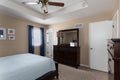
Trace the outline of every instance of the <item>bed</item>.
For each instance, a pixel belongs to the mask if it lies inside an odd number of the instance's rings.
[[[48,78],[50,77],[48,76],[52,77],[56,76],[58,77],[57,73],[58,73],[56,69],[55,64],[53,60],[49,58],[36,55],[28,53],[24,53],[26,54],[12,55],[13,56],[0,57],[0,80],[44,80]]]

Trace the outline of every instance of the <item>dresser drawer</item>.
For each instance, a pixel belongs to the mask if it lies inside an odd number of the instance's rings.
[[[114,62],[110,54],[108,54],[108,69],[110,73],[114,74]]]
[[[65,46],[54,46],[54,59],[56,62],[68,65],[75,67],[78,67],[80,63],[80,47],[79,46],[75,47]]]

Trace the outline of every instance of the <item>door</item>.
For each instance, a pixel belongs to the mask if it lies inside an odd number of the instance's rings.
[[[48,29],[46,32],[46,56],[52,58],[53,58],[53,42],[52,44],[53,40],[53,30],[52,29]]]
[[[108,72],[108,62],[107,64],[108,60],[107,45],[107,39],[111,39],[112,35],[112,22],[110,21],[102,21],[100,22],[90,23],[89,26],[89,36],[90,50],[89,49],[90,55],[90,68],[93,69],[99,70],[102,71]]]

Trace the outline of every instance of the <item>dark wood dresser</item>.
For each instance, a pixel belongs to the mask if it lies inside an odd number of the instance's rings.
[[[54,59],[56,62],[64,64],[78,68],[78,67],[80,64],[80,47],[75,47],[65,46],[59,45],[55,45],[54,48]]]
[[[114,75],[114,79],[112,80],[120,80],[120,39],[111,39],[109,40],[108,41],[108,46],[107,44],[108,49],[107,47],[108,51],[108,58],[109,56],[108,61],[108,65],[109,73]]]

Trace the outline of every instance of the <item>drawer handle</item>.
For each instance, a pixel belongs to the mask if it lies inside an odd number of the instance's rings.
[[[113,49],[112,45],[110,48],[111,49]]]
[[[110,61],[111,61],[110,57],[109,60]]]

